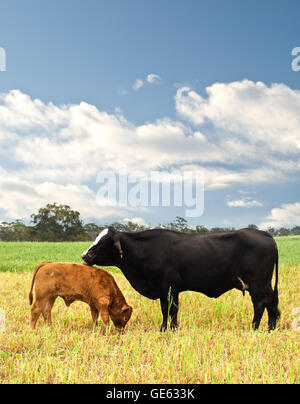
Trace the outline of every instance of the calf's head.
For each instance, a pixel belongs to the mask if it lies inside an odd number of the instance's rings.
[[[116,328],[120,329],[120,330],[124,328],[129,320],[131,316],[133,311],[132,307],[126,304],[124,304],[121,308],[117,307],[114,307],[112,304],[109,308],[109,313],[112,320]]]

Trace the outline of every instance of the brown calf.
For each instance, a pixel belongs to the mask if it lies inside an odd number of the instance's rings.
[[[30,325],[33,330],[41,313],[42,313],[46,323],[51,325],[51,311],[55,301],[58,296],[63,298],[67,306],[78,300],[85,302],[90,306],[93,322],[95,325],[100,314],[105,326],[108,326],[110,316],[116,328],[121,329],[125,327],[132,314],[132,309],[126,302],[112,275],[100,268],[91,267],[83,264],[61,263],[43,262],[36,267],[33,277],[29,297],[29,301],[32,306],[31,311],[31,318]],[[35,282],[35,298],[34,303],[32,291]]]

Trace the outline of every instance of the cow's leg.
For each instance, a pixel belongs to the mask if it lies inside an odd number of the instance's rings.
[[[280,315],[278,308],[273,306],[272,304],[268,305],[267,304],[268,318],[269,318],[268,323],[268,327],[269,331],[273,331],[276,327],[276,322]]]
[[[170,309],[171,321],[171,325],[170,325],[172,330],[176,330],[178,326],[177,318],[178,312],[178,293],[173,293],[172,296],[171,306]],[[170,305],[170,302],[169,303]]]
[[[270,332],[276,328],[276,323],[280,316],[280,312],[278,308],[278,295],[274,296],[274,293],[271,286],[270,284],[267,291],[267,303],[266,305],[268,313],[268,326]]]
[[[257,330],[264,312],[265,308],[267,308],[268,314],[268,325],[269,331],[275,330],[277,320],[280,316],[280,312],[278,309],[278,296],[274,294],[274,291],[272,290],[271,283],[264,288],[259,290],[252,288],[251,286],[250,292],[254,308],[254,316],[252,324],[254,330]]]
[[[161,333],[163,331],[166,331],[167,327],[168,319],[168,301],[167,296],[165,296],[160,298],[161,309],[163,317],[163,321],[160,329]]]
[[[96,326],[99,314],[99,311],[94,306],[90,306],[91,316],[92,314],[93,325]]]
[[[265,305],[264,302],[260,301],[260,302],[253,303],[254,307],[254,315],[252,323],[252,326],[253,330],[257,330],[258,329],[265,309]]]
[[[170,313],[171,319],[171,329],[175,330],[178,326],[177,322],[178,306],[178,293],[173,290],[170,288],[168,293],[167,295],[160,298],[161,307],[163,318],[163,320],[160,331],[164,331],[167,329],[168,323],[168,317]]]
[[[266,307],[266,301],[264,293],[260,292],[256,292],[252,289],[250,292],[252,301],[253,303],[254,311],[254,315],[252,323],[252,326],[253,330],[257,330],[259,327],[264,311]]]

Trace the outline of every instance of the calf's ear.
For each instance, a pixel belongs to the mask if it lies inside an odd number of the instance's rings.
[[[127,312],[128,311],[132,311],[132,307],[128,305],[124,305],[121,310],[123,313]]]

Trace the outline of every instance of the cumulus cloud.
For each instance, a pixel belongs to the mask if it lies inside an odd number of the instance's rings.
[[[147,227],[148,225],[147,223],[143,218],[139,217],[135,217],[133,218],[125,218],[124,221],[126,223],[131,222],[138,225]]]
[[[247,208],[258,207],[262,207],[263,205],[264,204],[256,200],[249,198],[242,198],[242,199],[227,201],[227,205],[230,207]]]
[[[300,114],[300,92],[281,84],[269,86],[245,80],[232,83],[217,83],[207,88],[207,98],[186,87],[178,88],[175,99],[179,120],[166,118],[138,125],[129,122],[120,110],[110,114],[88,103],[57,105],[32,98],[17,89],[0,95],[0,185],[1,197],[0,208],[5,217],[24,217],[45,203],[55,201],[69,204],[83,213],[83,217],[104,218],[117,212],[125,217],[131,217],[130,210],[120,210],[107,207],[101,209],[97,203],[97,173],[103,170],[116,171],[125,164],[129,172],[140,169],[147,173],[155,169],[162,173],[174,170],[203,170],[206,190],[214,190],[231,186],[292,181],[298,178],[300,169]],[[255,205],[259,201],[239,199],[244,202],[230,201],[233,204]]]
[[[118,168],[124,165],[131,171],[139,169],[148,170],[185,160],[180,151],[185,146],[186,129],[183,124],[166,118],[152,123],[136,126],[127,121],[119,110],[116,114],[109,114],[99,110],[94,106],[83,102],[79,104],[56,106],[51,103],[46,104],[39,100],[33,99],[17,90],[0,95],[0,111],[1,173],[0,190],[2,195],[0,205],[3,218],[25,218],[39,207],[49,202],[67,203],[82,213],[83,218],[101,218],[119,215],[125,216],[133,209],[102,207],[97,196],[97,173],[107,169],[117,173]],[[194,146],[202,139],[196,134],[193,138]],[[170,153],[166,150],[171,144]],[[9,155],[9,161],[5,160]]]
[[[108,207],[103,208],[102,202],[98,200],[95,192],[86,185],[74,184],[63,184],[56,182],[45,181],[33,182],[19,175],[9,173],[0,168],[0,188],[1,192],[0,205],[0,211],[4,212],[6,218],[11,219],[29,219],[31,214],[38,211],[40,207],[52,202],[56,202],[60,204],[68,204],[74,209],[80,211],[81,215],[85,220],[93,219],[104,220],[107,216],[114,217],[127,214],[128,210],[119,208],[118,210]]]
[[[215,127],[227,133],[226,137],[230,139],[238,138],[240,142],[246,142],[250,144],[268,148],[271,156],[273,152],[290,153],[299,157],[300,147],[300,137],[299,133],[300,123],[300,91],[294,90],[283,84],[273,84],[268,87],[264,83],[247,80],[229,83],[216,83],[206,88],[207,98],[204,97],[187,87],[183,87],[177,90],[175,101],[178,114],[196,125],[201,125],[206,122],[212,122]]]
[[[206,98],[188,87],[182,87],[177,90],[175,98],[175,104],[178,115],[196,127],[202,128],[209,124],[213,128],[205,131],[204,151],[217,162],[217,155],[223,166],[235,164],[240,166],[239,170],[234,170],[236,174],[257,173],[271,183],[277,176],[278,181],[295,180],[299,174],[300,166],[300,91],[294,90],[283,84],[274,84],[268,86],[261,82],[255,82],[248,80],[229,83],[216,83],[206,89]],[[248,180],[245,175],[246,185]],[[253,179],[249,177],[249,182]]]
[[[265,229],[269,227],[277,228],[284,227],[292,227],[300,224],[300,202],[295,202],[297,203],[284,204],[278,208],[272,209],[270,213],[263,221],[259,226],[260,228]]]

